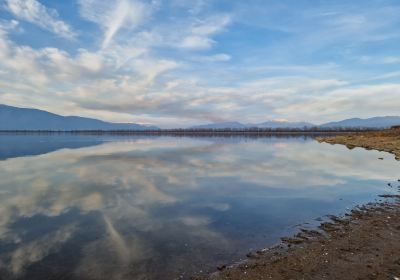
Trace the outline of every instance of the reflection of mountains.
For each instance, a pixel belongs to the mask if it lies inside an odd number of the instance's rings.
[[[135,140],[152,138],[163,136],[150,135],[120,136],[80,134],[58,133],[31,134],[0,134],[0,160],[5,160],[11,158],[40,155],[56,151],[62,149],[75,149],[93,146],[101,144],[107,141],[130,140],[130,141]],[[304,140],[311,137],[304,135],[287,135],[261,136],[250,136],[236,135],[234,136],[225,136],[216,137],[204,136],[200,138],[210,138],[213,142],[234,143],[239,143],[250,138],[265,138],[270,140],[273,139],[278,139],[303,138]],[[191,136],[180,136],[186,138]],[[176,136],[167,136],[171,138]]]
[[[101,138],[81,136],[63,135],[43,135],[37,134],[33,135],[14,135],[0,135],[0,160],[5,160],[11,158],[40,155],[66,148],[70,149],[74,149],[92,146],[100,144],[104,142]]]

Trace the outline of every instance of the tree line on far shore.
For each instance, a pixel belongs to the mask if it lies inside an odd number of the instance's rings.
[[[10,130],[0,131],[4,133],[68,133],[77,134],[82,133],[99,134],[103,133],[122,134],[194,134],[262,134],[285,133],[338,133],[355,132],[378,131],[382,129],[378,128],[358,127],[320,127],[317,126],[313,127],[291,128],[261,128],[257,127],[241,128],[187,128],[165,129],[143,130],[67,130],[69,131],[61,130]],[[398,126],[392,128],[400,128],[399,126]]]

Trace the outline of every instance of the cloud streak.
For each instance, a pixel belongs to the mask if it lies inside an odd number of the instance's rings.
[[[97,0],[79,0],[80,8],[80,13],[84,18],[101,26],[104,31],[102,45],[102,49],[107,48],[112,41],[115,35],[123,28],[125,28],[131,31],[137,28],[150,14],[151,7],[139,1],[131,0],[105,1]]]

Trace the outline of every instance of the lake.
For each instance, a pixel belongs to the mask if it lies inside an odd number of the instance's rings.
[[[276,244],[280,237],[293,233],[300,227],[314,227],[329,214],[343,214],[357,205],[378,199],[377,195],[396,192],[386,185],[399,179],[399,165],[390,154],[319,143],[309,137],[201,137],[99,136],[62,134],[42,135],[22,135],[2,134],[0,141],[0,279],[121,279],[185,279],[193,275],[214,271],[218,265],[236,262],[244,258],[248,252]]]

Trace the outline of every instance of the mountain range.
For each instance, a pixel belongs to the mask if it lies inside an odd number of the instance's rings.
[[[63,116],[37,109],[21,108],[0,104],[0,130],[57,130],[61,131],[80,130],[156,130],[160,128],[153,126],[148,126],[132,123],[112,123],[90,118],[75,116]],[[226,128],[239,129],[255,127],[264,128],[298,128],[311,127],[330,128],[341,127],[383,128],[387,128],[396,125],[400,125],[400,116],[386,116],[384,117],[375,117],[365,119],[355,118],[318,125],[307,122],[292,122],[277,120],[273,120],[260,123],[249,123],[245,124],[238,122],[225,122],[199,125],[191,127],[193,129],[219,129]]]
[[[105,122],[100,120],[76,116],[62,116],[45,111],[36,109],[20,108],[0,104],[0,130],[59,130],[63,131],[78,130],[142,130],[159,129],[154,126],[147,126],[131,123],[115,123]]]
[[[197,129],[217,129],[228,128],[239,129],[256,127],[261,128],[298,128],[311,127],[315,127],[316,125],[306,122],[292,122],[280,121],[276,121],[270,120],[272,121],[268,121],[261,123],[247,124],[243,124],[239,122],[227,122],[208,124],[194,126],[190,128]]]
[[[353,127],[376,128],[386,128],[397,125],[400,125],[400,117],[398,116],[387,116],[383,117],[374,117],[366,119],[354,118],[344,120],[335,122],[331,122],[321,125],[320,127]]]
[[[400,125],[400,116],[385,116],[383,117],[376,117],[363,119],[357,118],[353,118],[335,122],[331,122],[319,125],[306,122],[273,121],[273,120],[261,123],[245,124],[238,122],[226,122],[209,124],[194,126],[190,128],[197,129],[219,129],[226,128],[239,129],[256,127],[261,128],[270,128],[274,129],[279,128],[308,128],[312,127],[327,128],[386,128],[397,125]]]

